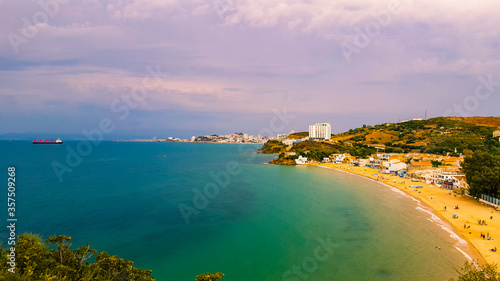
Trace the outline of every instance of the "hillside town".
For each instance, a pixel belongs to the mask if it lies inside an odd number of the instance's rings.
[[[193,136],[189,139],[182,139],[174,137],[169,137],[164,139],[155,137],[151,139],[144,139],[122,140],[116,140],[122,142],[177,142],[200,143],[239,143],[258,144],[262,144],[266,142],[270,139],[275,139],[280,138],[288,135],[282,135],[278,134],[277,138],[270,138],[266,136],[247,134],[249,133],[242,133],[238,132],[238,133],[229,134],[225,135],[218,135],[216,134],[199,136],[197,137]]]
[[[299,155],[295,160],[295,164],[299,165],[325,163],[371,168],[381,175],[391,175],[406,179],[412,182],[423,182],[454,191],[457,194],[466,194],[468,187],[465,177],[460,171],[461,164],[464,158],[464,154],[454,152],[457,156],[430,154],[432,153],[383,153],[384,145],[374,145],[375,148],[382,151],[369,155],[364,158],[346,153],[335,153],[325,157],[320,161],[308,159],[306,150],[305,155]],[[301,139],[283,139],[281,142],[287,147],[284,153],[284,157],[297,156],[296,152],[290,150],[291,146],[307,140],[328,143],[335,143],[335,141],[331,141],[331,125],[328,123],[318,123],[309,126],[309,135]],[[496,130],[493,134],[494,138],[500,136],[500,131]],[[423,119],[416,118],[411,121],[418,121]]]

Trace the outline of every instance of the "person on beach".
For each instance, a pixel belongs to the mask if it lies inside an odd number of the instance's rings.
[[[444,211],[446,211],[446,206],[444,206]]]

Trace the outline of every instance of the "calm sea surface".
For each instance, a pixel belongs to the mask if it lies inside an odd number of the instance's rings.
[[[7,167],[16,166],[18,233],[27,232],[39,233],[43,237],[62,234],[72,236],[74,248],[89,242],[96,249],[134,261],[137,267],[152,268],[154,277],[160,281],[176,281],[193,280],[199,273],[219,271],[226,274],[223,280],[241,281],[274,280],[445,280],[456,276],[456,271],[467,258],[456,248],[468,251],[463,241],[455,238],[414,200],[400,192],[356,176],[316,167],[287,167],[262,164],[274,157],[252,153],[260,146],[248,145],[172,143],[124,143],[102,142],[80,161],[68,156],[68,149],[77,150],[78,141],[68,141],[61,145],[33,145],[27,141],[0,141],[0,174],[4,186],[0,196],[0,202],[6,202],[7,184]],[[52,166],[56,162],[68,167],[60,182]],[[6,228],[2,228],[1,241],[6,244]]]

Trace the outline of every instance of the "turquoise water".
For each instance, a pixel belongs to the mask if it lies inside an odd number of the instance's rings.
[[[93,248],[134,261],[136,266],[151,269],[156,280],[193,280],[198,273],[220,271],[226,274],[223,280],[241,281],[270,280],[448,280],[467,258],[455,247],[467,250],[462,241],[453,238],[414,200],[389,188],[359,177],[331,170],[314,167],[288,167],[263,164],[274,156],[253,154],[259,146],[249,145],[170,143],[124,143],[102,142],[59,180],[51,166],[54,160],[66,165],[67,148],[76,149],[78,142],[67,141],[62,145],[35,145],[22,141],[0,141],[2,182],[6,182],[7,166],[14,165],[17,171],[17,211],[19,232],[36,232],[46,238],[51,235],[63,234],[72,236],[75,247],[90,242]],[[194,188],[202,192],[207,185],[210,197],[193,204]],[[186,221],[178,206],[191,206],[195,211]],[[7,186],[0,199],[5,202]],[[2,240],[6,239],[6,232],[2,230]],[[218,193],[213,189],[219,184]],[[225,187],[217,182],[228,183]]]

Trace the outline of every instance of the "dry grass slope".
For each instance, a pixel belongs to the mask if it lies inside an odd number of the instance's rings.
[[[380,131],[375,131],[367,135],[366,136],[366,141],[378,142],[379,143],[384,143],[392,141],[398,140],[399,138],[396,133],[390,133],[386,131],[378,130]]]
[[[500,117],[479,117],[475,116],[477,117],[449,117],[449,119],[477,125],[500,128]]]

